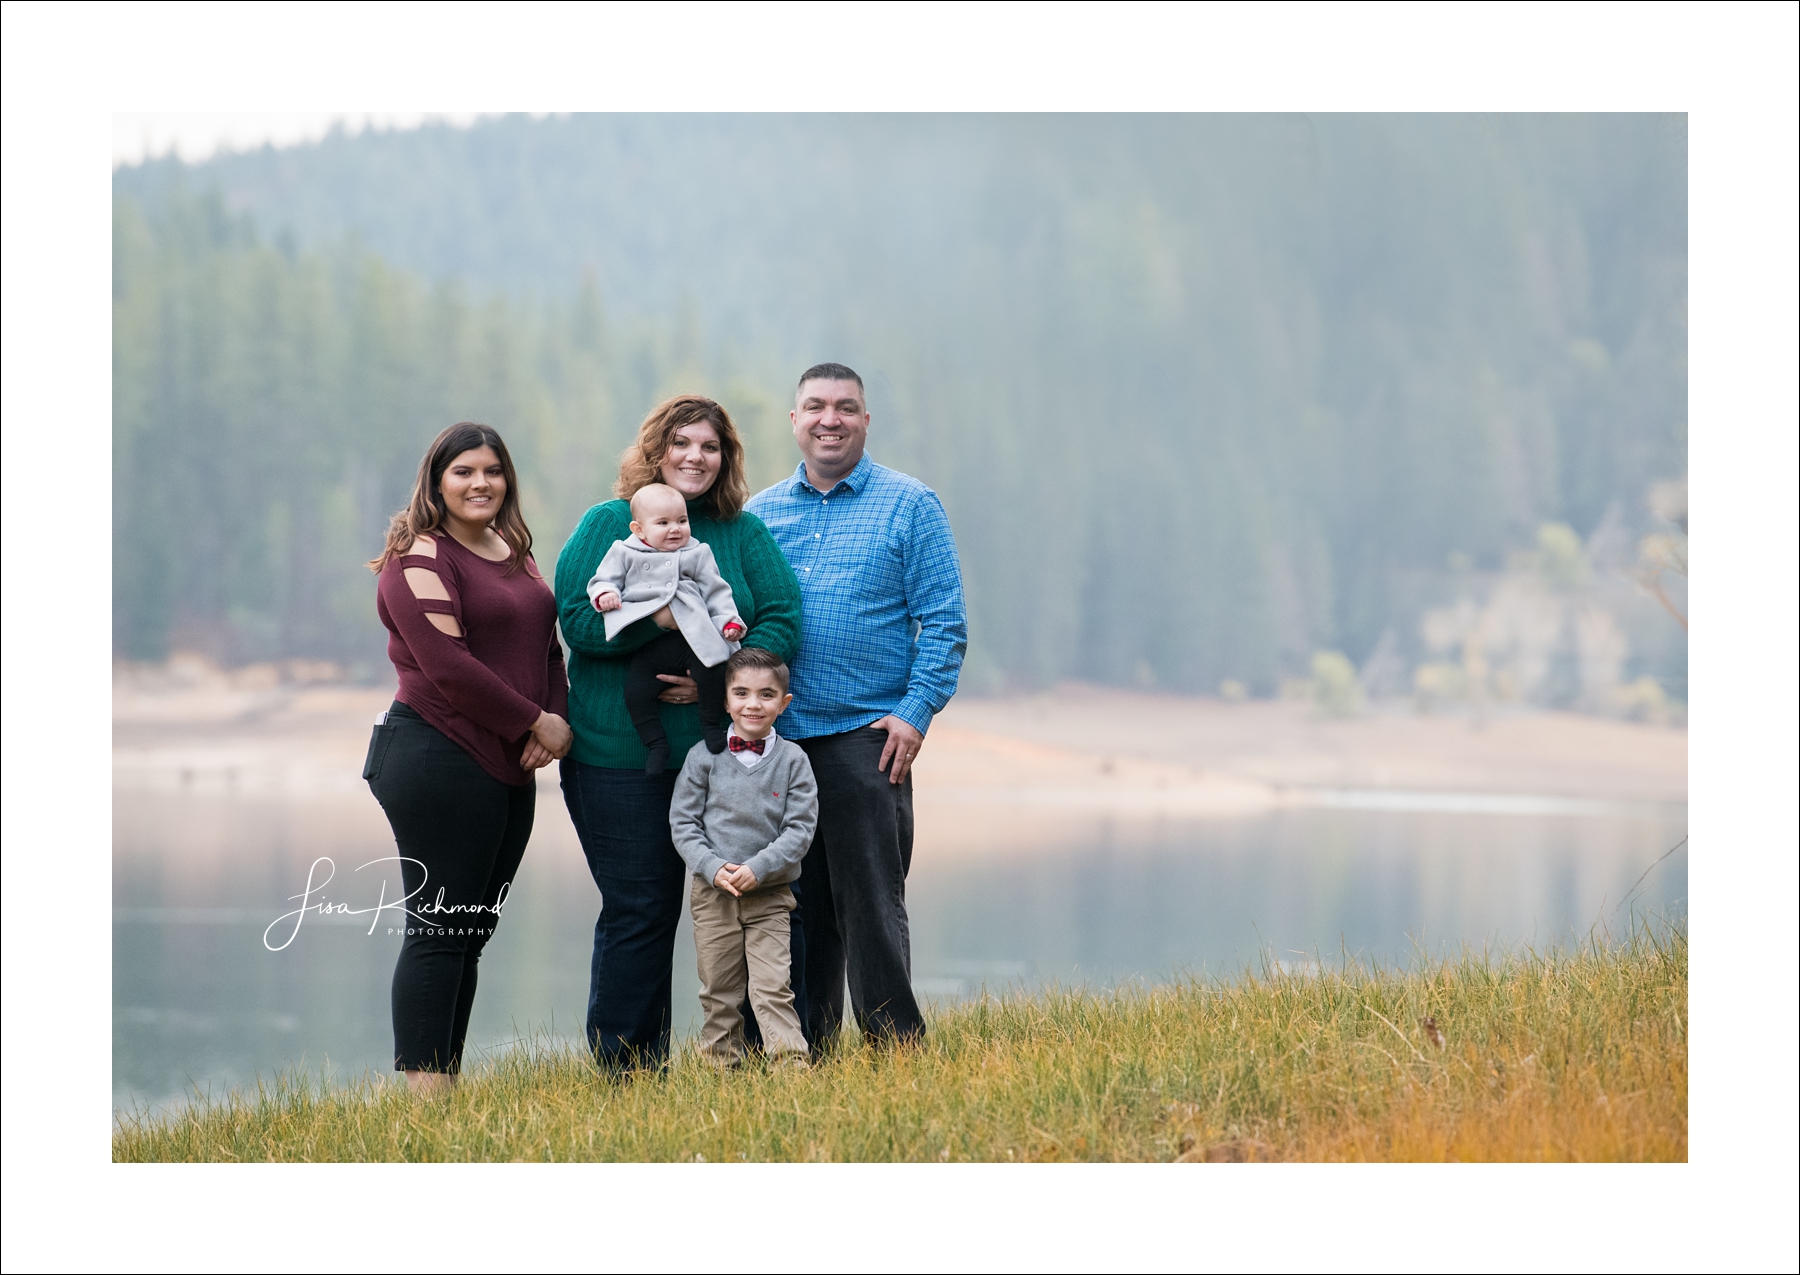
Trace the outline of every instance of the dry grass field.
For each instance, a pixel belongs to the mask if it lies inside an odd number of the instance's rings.
[[[326,1091],[310,1081],[285,1081],[157,1118],[121,1118],[114,1130],[115,1161],[1117,1161],[1684,1161],[1687,1155],[1687,946],[1684,932],[1644,930],[1625,944],[1491,962],[1471,959],[1399,973],[1351,969],[1305,976],[1247,973],[1238,981],[1097,993],[1071,992],[971,1001],[934,1014],[923,1046],[886,1052],[847,1042],[808,1072],[753,1065],[724,1076],[688,1055],[666,1070],[623,1081],[603,1078],[581,1054],[523,1044],[472,1070],[449,1099],[420,1099],[386,1078]]]

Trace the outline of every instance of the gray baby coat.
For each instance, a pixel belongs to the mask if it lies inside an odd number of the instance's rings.
[[[798,745],[771,732],[764,755],[750,768],[728,751],[713,755],[702,740],[690,750],[676,784],[669,815],[673,842],[692,873],[711,884],[719,869],[731,862],[748,866],[761,887],[798,880],[801,862],[814,837],[818,815],[817,787],[808,757]]]
[[[690,648],[703,665],[711,668],[727,659],[740,643],[727,641],[720,632],[728,621],[738,618],[729,584],[720,576],[710,545],[694,540],[672,552],[654,550],[635,534],[612,544],[586,587],[590,602],[607,589],[621,597],[621,608],[604,613],[604,629],[609,642],[630,624],[668,606]]]

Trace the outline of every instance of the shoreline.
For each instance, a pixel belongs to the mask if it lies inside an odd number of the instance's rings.
[[[1685,731],[1552,714],[1522,714],[1478,732],[1465,721],[1376,711],[1353,721],[1318,720],[1301,704],[1198,701],[1065,686],[1048,696],[955,701],[935,723],[916,772],[916,878],[939,882],[1015,868],[1062,872],[1083,846],[1133,847],[1189,838],[1255,837],[1257,820],[1329,818],[1338,811],[1415,818],[1477,814],[1521,823],[1487,823],[1484,844],[1545,837],[1542,820],[1643,815],[1665,819],[1685,801]],[[331,685],[238,688],[214,686],[116,689],[114,736],[115,819],[155,822],[171,831],[114,855],[115,871],[153,871],[171,897],[221,904],[183,914],[185,924],[215,925],[238,920],[240,893],[212,899],[207,884],[242,867],[230,830],[246,820],[305,826],[308,837],[348,848],[392,845],[384,819],[359,776],[371,721],[391,700],[392,690]],[[543,772],[529,879],[540,891],[592,890],[551,766]],[[1560,785],[1537,782],[1547,754],[1589,752],[1587,769],[1563,768]],[[1420,787],[1330,787],[1370,776],[1379,766],[1386,778]],[[115,914],[114,923],[164,921],[164,908]],[[1433,835],[1424,822],[1393,831],[1409,837]],[[1436,789],[1419,782],[1427,767],[1440,779]]]
[[[1320,718],[1306,705],[1274,700],[1238,703],[1067,684],[1045,694],[985,699],[958,697],[936,718],[914,772],[918,792],[958,799],[1026,792],[1068,802],[1116,806],[1177,804],[1198,809],[1249,810],[1318,801],[1301,795],[1367,791],[1537,797],[1664,806],[1686,803],[1686,730],[1545,710],[1515,710],[1479,721],[1382,705],[1351,719]],[[217,778],[232,770],[243,783],[304,787],[323,779],[359,786],[360,760],[374,716],[392,702],[392,688],[335,686],[236,687],[220,674],[209,684],[158,687],[115,681],[112,723],[115,785],[160,787],[157,777]]]
[[[1237,703],[1070,684],[1038,695],[955,699],[935,721],[913,773],[919,854],[1013,853],[1091,833],[1098,823],[1136,825],[1172,820],[1254,819],[1282,812],[1331,810],[1556,817],[1662,817],[1686,805],[1686,730],[1548,711],[1511,711],[1480,722],[1382,705],[1349,720],[1320,718],[1307,705],[1273,700]],[[214,673],[198,681],[120,677],[114,688],[112,779],[114,792],[316,798],[355,802],[367,792],[359,776],[371,722],[392,701],[392,688],[271,684]],[[556,766],[538,772],[541,795],[559,810]]]

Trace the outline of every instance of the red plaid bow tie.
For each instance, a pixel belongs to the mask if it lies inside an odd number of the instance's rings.
[[[746,739],[734,734],[728,738],[728,745],[731,752],[735,753],[748,750],[760,755],[764,753],[766,739]]]

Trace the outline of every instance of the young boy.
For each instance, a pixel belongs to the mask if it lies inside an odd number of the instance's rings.
[[[699,690],[698,710],[708,749],[716,755],[726,747],[722,725],[723,665],[746,630],[737,613],[729,584],[720,576],[709,545],[691,541],[685,499],[674,488],[653,482],[631,496],[632,537],[612,543],[586,588],[591,602],[605,617],[605,634],[610,641],[626,626],[648,616],[666,631],[631,655],[623,695],[635,728],[648,750],[645,772],[660,775],[667,765],[669,749],[658,696],[667,688],[658,673],[693,675]]]
[[[745,1052],[741,1007],[747,990],[770,1060],[806,1066],[807,1046],[795,1011],[790,983],[789,913],[797,906],[790,886],[814,837],[818,814],[817,790],[809,761],[802,748],[774,733],[775,721],[792,701],[786,664],[765,650],[744,647],[725,664],[725,704],[732,722],[726,751],[715,755],[701,742],[690,751],[676,784],[670,817],[674,842],[691,872],[690,903],[705,1019],[700,1038],[701,1054],[721,1066],[737,1066]]]

